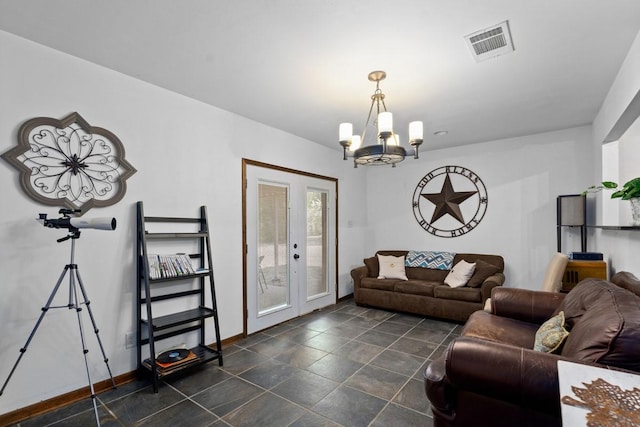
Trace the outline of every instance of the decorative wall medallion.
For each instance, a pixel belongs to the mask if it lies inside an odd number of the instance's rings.
[[[34,118],[24,123],[19,130],[17,146],[3,154],[2,157],[20,171],[20,182],[26,194],[36,201],[46,205],[64,206],[70,209],[80,209],[84,213],[93,207],[101,207],[113,205],[123,198],[126,191],[126,180],[136,172],[135,168],[126,161],[124,148],[120,140],[112,133],[105,129],[91,126],[77,113],[72,113],[61,120],[45,117]]]
[[[413,209],[414,215],[420,226],[430,233],[440,237],[456,237],[466,234],[478,225],[486,212],[488,201],[487,191],[481,179],[473,172],[463,167],[457,166],[444,166],[431,171],[420,180],[413,194]]]

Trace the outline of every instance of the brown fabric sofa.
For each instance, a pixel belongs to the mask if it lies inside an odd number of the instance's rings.
[[[454,256],[453,267],[461,260],[474,263],[480,260],[479,265],[493,267],[489,270],[476,269],[477,278],[482,278],[491,273],[490,275],[482,280],[469,280],[475,282],[475,287],[467,286],[452,288],[443,283],[450,270],[442,270],[418,267],[405,267],[408,280],[392,279],[378,279],[379,267],[377,256],[365,259],[365,265],[351,270],[354,287],[354,297],[356,304],[381,308],[447,319],[462,322],[466,321],[470,314],[483,308],[485,300],[490,297],[492,289],[504,283],[504,259],[498,255],[459,253]],[[407,256],[408,251],[403,250],[380,250],[375,255]]]
[[[614,283],[622,280],[627,287],[640,290],[640,282],[636,277],[618,273],[611,282],[595,279],[582,280],[569,294],[540,292],[510,288],[496,288],[492,295],[493,313],[478,311],[471,316],[461,332],[461,336],[452,341],[445,353],[431,363],[425,372],[425,391],[431,403],[435,427],[452,426],[562,426],[557,367],[557,362],[561,360],[640,372],[640,296]],[[569,334],[559,354],[533,351],[535,335],[540,325],[559,311],[564,311]]]

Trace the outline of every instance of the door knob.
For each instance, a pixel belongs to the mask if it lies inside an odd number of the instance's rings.
[[[298,259],[300,258],[299,254],[294,254],[293,257],[296,261]]]

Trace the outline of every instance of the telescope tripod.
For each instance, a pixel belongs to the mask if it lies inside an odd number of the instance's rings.
[[[75,253],[75,242],[80,236],[80,231],[76,229],[71,229],[71,233],[67,236],[58,240],[58,243],[71,238],[71,248],[70,263],[65,266],[55,286],[40,315],[24,346],[20,350],[20,354],[0,391],[1,396],[7,385],[46,314],[50,308],[64,308],[73,309],[76,311],[85,365],[94,411],[97,426],[100,426],[97,401],[90,373],[87,355],[88,351],[86,343],[82,319],[80,313],[82,310],[81,304],[85,306],[89,315],[100,349],[112,383],[113,388],[117,388],[100,338],[99,333],[90,305],[85,288],[81,279],[77,265],[74,261]],[[67,305],[59,306],[53,306],[51,305],[64,279],[67,274],[69,274],[69,297]],[[79,292],[83,300],[80,300]]]

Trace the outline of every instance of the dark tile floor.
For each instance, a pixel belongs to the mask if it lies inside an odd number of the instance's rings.
[[[432,426],[430,406],[424,392],[422,374],[430,360],[442,352],[451,339],[459,333],[460,324],[356,306],[351,299],[243,339],[224,349],[224,367],[212,362],[185,376],[162,383],[158,394],[153,393],[148,381],[140,380],[97,395],[102,426],[422,426]],[[90,399],[23,422],[17,426],[90,426],[96,423]]]

